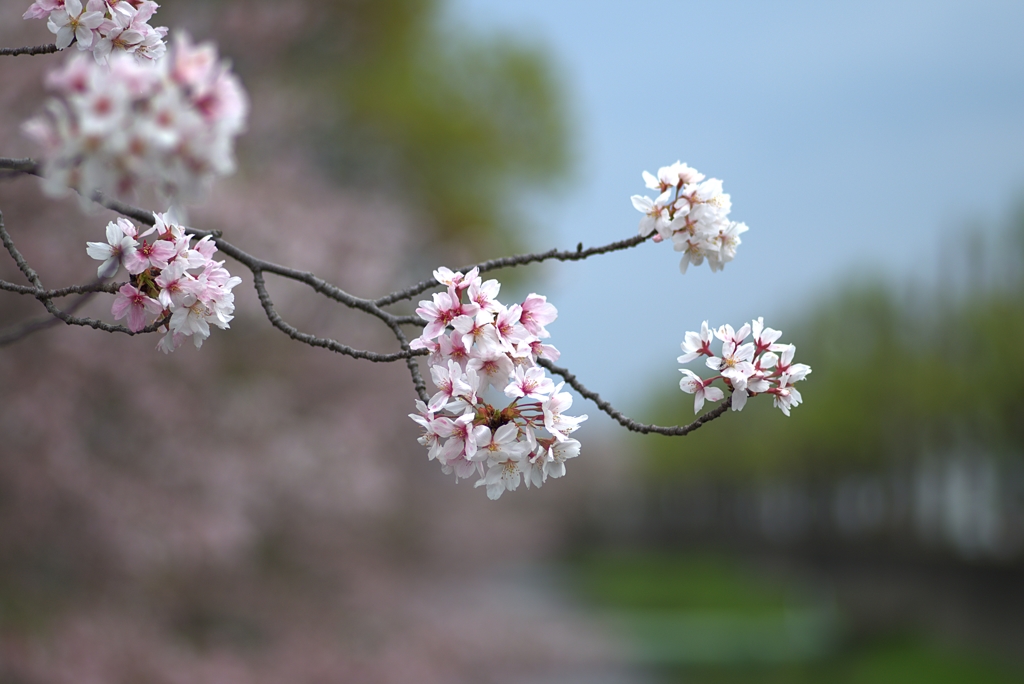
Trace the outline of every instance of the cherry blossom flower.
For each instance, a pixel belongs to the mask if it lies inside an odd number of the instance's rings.
[[[474,279],[470,284],[468,288],[468,296],[471,301],[479,306],[481,310],[491,313],[497,313],[499,306],[496,301],[501,286],[499,281],[492,279],[482,282],[478,279]]]
[[[580,451],[581,445],[577,440],[570,438],[563,441],[556,441],[549,447],[543,467],[545,477],[560,478],[566,473],[565,461],[578,456]]]
[[[779,387],[767,390],[774,395],[774,406],[780,409],[786,416],[790,416],[790,410],[794,407],[802,403],[802,397],[799,391],[794,387],[789,384],[790,376],[783,375],[780,381]]]
[[[460,301],[447,292],[434,293],[431,301],[424,300],[419,302],[419,306],[414,312],[428,323],[422,335],[427,339],[437,338],[455,318],[466,314]]]
[[[487,497],[492,500],[497,500],[506,491],[515,491],[518,487],[523,470],[521,466],[523,456],[515,454],[507,454],[503,460],[492,463],[488,469],[484,477],[475,483],[475,487],[486,486]]]
[[[680,369],[684,376],[680,381],[680,389],[689,394],[695,394],[694,411],[695,413],[699,412],[703,406],[705,400],[709,401],[716,402],[724,398],[724,393],[721,389],[707,386],[714,380],[712,379],[703,382],[695,373],[687,369]]]
[[[546,338],[550,335],[544,326],[554,321],[557,317],[557,309],[547,301],[545,296],[531,293],[521,305],[521,310],[520,322],[528,332],[539,338]]]
[[[156,314],[161,312],[163,308],[158,301],[146,295],[136,287],[126,283],[119,289],[112,306],[112,314],[116,321],[127,316],[127,323],[129,330],[136,332],[146,327],[146,314]]]
[[[494,325],[500,345],[507,351],[512,351],[517,343],[527,340],[531,335],[520,322],[522,315],[522,307],[518,304],[513,304],[509,307],[498,310]]]
[[[64,4],[64,0],[35,0],[33,3],[23,15],[23,19],[47,19],[51,12],[60,8]]]
[[[433,365],[430,370],[433,382],[439,389],[428,403],[428,409],[435,412],[445,407],[449,402],[458,397],[475,395],[476,388],[469,384],[466,374],[456,361],[448,360],[447,367],[440,365]]]
[[[446,465],[451,466],[457,459],[464,458],[467,462],[472,460],[477,450],[477,437],[474,433],[474,422],[475,415],[470,409],[454,420],[437,426],[442,430],[441,436],[447,438],[442,448],[441,458]]]
[[[467,364],[467,369],[474,369],[481,382],[480,391],[485,390],[487,386],[491,386],[498,390],[504,390],[509,378],[515,371],[515,366],[507,354],[497,350],[493,350],[485,353],[472,356]]]
[[[58,49],[63,50],[77,40],[80,49],[87,49],[92,45],[95,35],[94,31],[102,24],[105,18],[106,6],[104,0],[88,0],[87,5],[83,7],[81,0],[66,0],[64,6],[53,10],[48,16],[47,25],[48,30],[56,36],[55,42]]]
[[[136,249],[124,257],[125,266],[130,274],[136,275],[150,268],[163,269],[167,268],[169,260],[173,258],[177,253],[173,244],[163,240],[155,240],[152,244],[145,240],[141,245],[136,245]]]
[[[639,226],[639,235],[647,236],[655,232],[662,235],[667,231],[673,220],[671,209],[671,191],[665,191],[654,200],[645,196],[635,195],[630,198],[635,208],[645,215]]]
[[[775,330],[764,326],[762,316],[751,322],[752,333],[755,339],[756,351],[759,354],[769,349],[781,336],[781,331]]]
[[[755,370],[752,362],[754,353],[754,347],[753,343],[738,345],[732,339],[723,343],[722,356],[709,358],[706,362],[708,367],[721,373],[722,376],[730,380],[734,386],[744,387],[747,379]]]
[[[120,218],[109,223],[106,229],[107,243],[87,242],[87,253],[91,258],[103,261],[96,271],[99,278],[109,278],[114,276],[124,260],[133,257],[137,243],[134,238],[137,233],[135,227],[128,219]]]
[[[539,367],[532,367],[526,370],[521,366],[515,369],[512,381],[504,390],[505,395],[514,398],[526,397],[542,401],[547,399],[554,389],[554,382],[546,376],[544,369]]]
[[[558,441],[564,441],[568,439],[568,434],[576,430],[581,422],[587,420],[588,416],[584,415],[575,417],[564,415],[564,411],[572,405],[572,395],[566,392],[559,392],[565,383],[563,382],[555,387],[551,395],[542,402],[542,407],[544,419],[544,425],[548,432]]]
[[[445,426],[444,421],[451,422],[448,418],[435,418],[434,413],[421,401],[417,400],[416,405],[417,413],[408,415],[424,429],[424,433],[416,440],[422,445],[428,447],[428,460],[433,460],[440,455],[442,447],[442,437],[441,432],[451,433],[451,426]]]
[[[678,363],[687,363],[702,355],[713,356],[710,347],[713,332],[709,329],[707,321],[703,321],[700,333],[692,332],[686,332],[681,347],[685,353],[677,358]]]
[[[474,434],[477,440],[477,452],[475,458],[479,460],[489,459],[493,461],[500,461],[511,455],[522,455],[529,451],[529,446],[519,441],[519,427],[513,421],[499,427],[493,431],[487,426],[479,426],[475,429]]]

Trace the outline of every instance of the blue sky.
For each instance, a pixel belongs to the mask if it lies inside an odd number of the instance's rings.
[[[647,244],[631,252],[551,268],[542,289],[562,314],[551,330],[565,362],[589,386],[628,409],[637,409],[651,383],[673,386],[679,377],[675,360],[683,334],[708,318],[712,324],[739,323],[759,314],[777,328],[841,283],[868,273],[880,273],[894,281],[938,278],[940,253],[956,255],[953,228],[967,223],[995,225],[1009,214],[1024,186],[1024,3],[694,3],[658,1],[451,0],[448,20],[478,30],[511,34],[540,45],[552,56],[569,100],[576,154],[575,178],[567,191],[534,204],[536,248],[606,243],[635,233],[639,215],[630,205],[629,195],[646,192],[640,174],[680,159],[708,175],[721,178],[733,201],[732,218],[750,225],[736,260],[715,275],[705,267],[680,276],[677,256],[668,245]]]

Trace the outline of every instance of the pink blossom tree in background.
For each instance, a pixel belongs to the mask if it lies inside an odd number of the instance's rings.
[[[23,18],[44,22],[53,44],[3,49],[7,121],[0,142],[13,152],[0,159],[4,183],[19,188],[0,203],[0,236],[11,259],[0,273],[4,300],[0,342],[13,361],[0,369],[4,399],[1,509],[20,522],[0,530],[0,572],[11,579],[11,596],[0,595],[0,673],[30,681],[107,680],[133,672],[174,681],[308,681],[323,673],[367,681],[470,681],[507,635],[542,660],[562,657],[599,658],[603,650],[579,637],[582,627],[551,620],[537,630],[537,615],[467,633],[458,608],[434,584],[395,595],[386,579],[398,572],[378,540],[390,534],[422,536],[412,547],[464,569],[554,542],[534,532],[556,502],[524,509],[515,521],[483,517],[467,522],[451,504],[418,492],[421,466],[381,461],[407,447],[390,420],[413,407],[420,443],[445,474],[472,481],[490,497],[560,479],[584,447],[574,436],[587,416],[572,414],[571,388],[630,431],[682,436],[766,393],[785,414],[802,400],[794,384],[811,372],[763,321],[686,333],[680,364],[705,358],[710,378],[684,369],[680,389],[695,395],[695,413],[706,401],[723,403],[684,426],[637,423],[603,400],[564,367],[549,337],[558,309],[540,293],[505,304],[490,271],[544,261],[576,261],[662,241],[682,253],[681,271],[705,262],[718,271],[735,256],[746,225],[729,220],[731,202],[720,183],[677,161],[643,178],[656,197],[632,197],[642,215],[638,235],[607,245],[522,254],[452,268],[474,244],[467,235],[428,250],[449,262],[421,281],[398,288],[405,266],[395,254],[418,250],[415,216],[382,193],[338,192],[303,155],[288,154],[288,141],[275,139],[296,108],[245,87],[213,45],[155,25],[157,5],[149,1],[35,0]],[[292,8],[287,21],[269,4],[253,9],[241,3],[221,14],[226,31],[244,15],[247,30],[266,33],[261,50],[303,38],[302,12]],[[271,148],[272,169],[234,179],[236,138],[244,132]],[[469,527],[489,524],[498,548],[459,549],[458,538]],[[334,587],[337,576],[369,589],[321,602],[316,587]],[[402,631],[365,653],[365,642],[348,633]],[[39,651],[27,626],[35,620],[51,635]],[[21,32],[5,7],[3,39],[15,42]],[[261,588],[307,584],[286,601]],[[412,508],[431,511],[416,532],[408,532]],[[163,577],[144,602],[121,587],[146,587]],[[320,347],[360,363],[325,364]],[[338,628],[338,616],[375,614],[379,626],[358,618]],[[272,340],[260,334],[261,317],[285,335]],[[436,605],[454,606],[440,630]],[[60,335],[39,335],[60,322],[71,327]],[[202,348],[177,361],[180,347]],[[238,567],[257,568],[238,582]],[[62,277],[82,282],[54,288]],[[74,587],[63,595],[47,583]]]

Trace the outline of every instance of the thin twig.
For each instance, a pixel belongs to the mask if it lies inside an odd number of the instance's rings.
[[[0,331],[0,346],[6,346],[27,337],[33,333],[55,326],[62,321],[48,314],[9,327]],[[100,290],[94,290],[83,294],[64,311],[67,313],[72,313],[80,308]]]
[[[707,412],[688,425],[668,427],[641,423],[635,421],[616,409],[608,402],[604,400],[595,392],[588,389],[568,370],[557,366],[545,359],[539,359],[537,363],[550,371],[560,376],[583,397],[594,402],[600,410],[607,414],[628,430],[644,434],[653,433],[669,436],[684,436],[697,429],[704,424],[721,416],[730,408],[730,401],[725,401],[719,406]]]
[[[15,48],[0,48],[0,56],[12,56],[27,55],[32,56],[44,54],[51,54],[59,51],[55,43],[43,45]]]
[[[111,282],[101,279],[89,284],[81,285],[75,285],[52,290],[42,290],[29,286],[18,285],[0,279],[0,289],[19,294],[29,295],[39,298],[58,298],[75,294],[83,294],[101,292],[115,294],[124,283]]]
[[[276,309],[267,289],[261,270],[256,269],[252,271],[254,284],[260,302],[263,307],[268,319],[274,327],[280,330],[293,339],[315,347],[320,347],[355,358],[368,360],[376,362],[391,362],[408,358],[416,354],[423,355],[428,352],[413,352],[406,347],[402,352],[391,354],[380,354],[368,351],[355,349],[329,338],[323,338],[299,331],[293,326],[284,321]]]
[[[45,289],[42,284],[37,273],[29,266],[24,257],[17,248],[5,227],[3,217],[2,211],[0,211],[0,239],[20,270],[34,287],[36,291],[41,291]]]
[[[41,169],[39,163],[30,158],[0,158],[0,169],[23,174],[35,175],[37,176],[41,174]]]
[[[412,378],[414,389],[418,397],[425,403],[429,403],[429,397],[426,386],[419,368],[416,356],[425,353],[412,351],[407,337],[397,321],[389,324],[393,333],[400,343],[402,350],[410,354],[406,359],[406,364]]]
[[[570,261],[582,260],[592,256],[632,248],[646,241],[648,236],[638,236],[597,247],[584,249],[581,242],[573,251],[553,249],[540,253],[532,253],[499,258],[463,267],[457,270],[464,273],[476,268],[482,273],[493,270],[549,260]],[[386,306],[396,302],[409,299],[440,284],[436,279],[431,278],[401,291],[389,294],[374,301],[377,306]]]

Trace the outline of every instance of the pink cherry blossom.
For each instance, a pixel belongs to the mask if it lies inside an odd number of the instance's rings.
[[[112,314],[117,321],[127,316],[127,325],[130,331],[136,332],[146,327],[146,314],[158,314],[164,309],[158,301],[146,295],[134,286],[126,283],[119,289],[112,306]]]
[[[519,321],[531,334],[541,338],[546,338],[550,336],[545,326],[557,319],[557,309],[552,305],[548,303],[545,296],[531,293],[521,305],[522,312]]]
[[[137,245],[135,250],[125,256],[124,261],[126,268],[130,274],[138,274],[150,268],[162,269],[167,268],[169,260],[175,256],[176,252],[172,244],[164,240],[156,240],[150,243],[145,239],[141,245]]]
[[[526,397],[542,401],[546,399],[554,390],[554,382],[546,376],[544,369],[539,367],[532,367],[525,370],[521,365],[515,369],[515,373],[511,383],[504,390],[505,395],[514,398]]]

